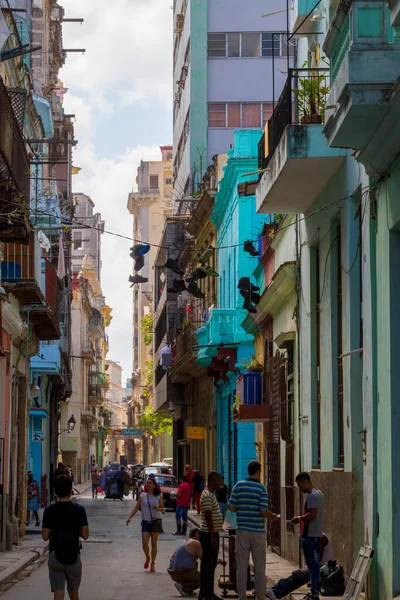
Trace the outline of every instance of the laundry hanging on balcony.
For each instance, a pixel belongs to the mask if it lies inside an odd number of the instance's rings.
[[[65,266],[64,244],[64,237],[63,233],[61,233],[59,239],[59,252],[58,256],[57,275],[59,279],[63,279],[66,275]]]
[[[161,366],[165,369],[168,367],[172,366],[173,362],[172,347],[169,345],[164,347],[159,351],[160,361],[160,366]]]
[[[51,243],[50,241],[44,233],[40,230],[39,230],[37,234],[38,241],[41,248],[45,249],[48,253],[50,251],[51,247]]]

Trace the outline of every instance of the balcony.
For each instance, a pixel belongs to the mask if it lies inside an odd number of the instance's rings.
[[[397,80],[399,72],[400,52],[400,45],[394,42],[394,31],[390,24],[390,15],[385,1],[377,2],[353,1],[348,12],[338,11],[325,40],[324,49],[331,60],[331,88],[327,102],[326,117],[324,132],[330,146],[361,150],[370,142],[371,138],[387,116],[389,108],[394,84]],[[380,152],[382,146],[377,146],[373,151]],[[396,124],[397,118],[388,125]]]
[[[264,423],[270,421],[270,405],[262,403],[262,373],[258,372],[245,372],[237,380],[235,403],[232,410],[232,420],[235,422],[253,422]]]
[[[329,147],[322,132],[327,98],[329,92],[328,69],[290,69],[284,88],[271,117],[267,123],[264,134],[259,143],[259,169],[268,169],[263,175],[256,191],[257,211],[261,213],[280,213],[301,214],[307,211],[346,158],[346,151],[342,149],[333,149]]]
[[[89,410],[81,410],[81,421],[85,424],[93,426],[95,422],[97,426],[97,417]]]
[[[318,30],[318,24],[312,19],[313,15],[313,10],[316,4],[316,0],[298,0],[297,5],[297,9],[296,18],[293,25],[291,29],[292,32],[296,31],[297,34],[306,34],[314,32]]]
[[[42,259],[42,252],[35,234],[30,232],[28,245],[17,243],[4,243],[3,258],[1,265],[1,274],[2,284],[6,292],[13,294],[23,306],[29,306],[29,322],[35,326],[35,331],[39,339],[45,341],[55,340],[62,336],[58,319],[59,293],[59,285],[56,271],[54,267],[48,260]]]
[[[81,353],[83,358],[88,359],[93,366],[96,362],[96,354],[94,345],[89,341],[87,341],[83,347]]]
[[[102,405],[104,400],[102,390],[102,386],[98,384],[89,384],[89,401],[90,405],[96,407]]]
[[[219,346],[234,346],[244,343],[249,343],[253,341],[253,336],[246,334],[240,325],[248,311],[241,309],[227,309],[219,308],[212,310],[211,317],[204,327],[197,330],[198,343],[199,349],[196,362],[203,367],[209,367],[213,358],[217,355]]]
[[[191,326],[189,325],[177,336],[174,355],[173,364],[170,370],[171,382],[185,383],[200,375],[205,371],[196,363],[197,351],[195,347],[197,344],[197,337]]]
[[[26,98],[25,90],[8,91],[0,76],[0,181],[2,189],[0,208],[2,214],[15,212],[16,202],[29,201],[30,177],[30,167],[22,132]],[[10,225],[7,220],[0,226],[0,241],[20,241],[27,242],[27,227],[24,216],[14,217]],[[13,107],[19,111],[20,122],[17,117]]]

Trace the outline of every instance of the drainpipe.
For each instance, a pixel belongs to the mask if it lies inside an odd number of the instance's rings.
[[[300,246],[300,236],[298,215],[296,214],[295,228],[296,242],[296,302],[297,306],[296,310],[297,342],[297,389],[299,414],[303,414],[300,409],[301,403],[301,370],[300,372],[301,363],[300,325],[301,287],[301,251],[299,250]],[[299,472],[303,471],[302,448],[302,420],[298,418],[298,436],[299,458]],[[302,562],[302,555],[300,545],[299,546],[299,555],[298,560],[300,569]],[[299,499],[299,514],[303,513],[302,512],[301,493]]]

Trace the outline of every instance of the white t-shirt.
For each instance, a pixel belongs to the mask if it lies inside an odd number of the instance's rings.
[[[328,536],[326,536],[328,540],[328,543],[324,548],[321,559],[320,564],[321,565],[326,564],[328,561],[333,560],[333,550],[331,542]]]

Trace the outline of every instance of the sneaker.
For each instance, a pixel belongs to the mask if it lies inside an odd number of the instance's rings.
[[[201,292],[201,291],[196,282],[190,282],[187,287],[187,291],[193,296],[200,299],[204,299],[205,298],[205,294]]]
[[[271,587],[269,586],[267,586],[266,591],[266,595],[265,595],[268,600],[277,600],[277,599]]]
[[[184,271],[181,269],[179,267],[177,259],[173,259],[169,258],[165,264],[165,268],[167,268],[171,270],[177,274],[181,276],[184,275]]]
[[[133,285],[138,284],[147,283],[149,279],[138,274],[134,275],[136,276],[129,276],[129,283],[133,284],[129,287],[133,287]]]
[[[319,594],[314,594],[311,592],[310,592],[300,600],[319,600],[320,598]]]
[[[208,276],[215,277],[219,277],[219,274],[213,269],[208,265],[204,265],[198,268]]]
[[[37,521],[35,524],[36,527],[40,527],[40,521]]]
[[[245,300],[243,304],[243,309],[247,310],[249,312],[254,314],[257,313],[257,310],[249,300]]]
[[[241,277],[239,280],[237,287],[239,289],[245,289],[249,290],[251,285],[251,290],[252,292],[256,292],[260,291],[260,290],[259,286],[257,286],[251,283],[249,277]]]
[[[192,596],[192,592],[186,592],[183,588],[179,583],[174,583],[174,585],[182,597],[187,597]]]
[[[202,264],[203,265],[209,262],[209,261],[213,254],[214,250],[215,249],[211,246],[209,246],[207,250],[199,257],[198,262]]]
[[[196,268],[192,274],[186,279],[186,282],[191,283],[189,282],[194,282],[200,279],[206,278],[207,276],[206,272],[200,268]]]
[[[253,243],[249,240],[246,240],[244,243],[244,251],[248,253],[252,256],[254,257],[258,257],[260,255],[259,254]]]
[[[136,272],[140,271],[143,267],[145,263],[143,254],[142,256],[141,254],[140,256],[136,257],[134,265],[134,269]]]
[[[150,250],[150,245],[148,244],[141,244],[139,243],[130,248],[132,258],[136,258],[143,255],[147,254]]]

